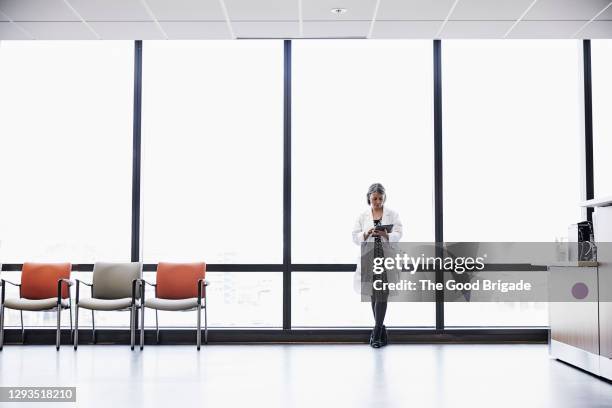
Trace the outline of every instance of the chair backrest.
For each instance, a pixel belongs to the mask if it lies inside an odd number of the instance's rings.
[[[103,299],[112,299],[127,298],[132,296],[132,280],[142,278],[142,264],[139,262],[117,263],[98,262],[94,264],[93,279],[93,297]],[[139,297],[139,290],[136,290],[136,297]]]
[[[24,263],[22,268],[21,285],[21,297],[29,299],[39,299],[56,298],[58,293],[58,280],[64,278],[69,280],[71,271],[71,263]],[[68,284],[62,284],[62,298],[68,298]]]
[[[157,270],[156,284],[157,282],[156,296],[160,298],[169,299],[183,299],[197,297],[198,293],[198,286],[197,284],[199,279],[204,279],[206,267],[205,263],[158,263]]]

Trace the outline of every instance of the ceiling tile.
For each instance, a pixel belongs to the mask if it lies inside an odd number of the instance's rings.
[[[448,21],[440,35],[441,38],[461,38],[465,39],[474,38],[503,38],[505,34],[514,22],[512,21]]]
[[[226,22],[224,21],[219,22],[201,21],[195,22],[191,21],[187,22],[183,21],[175,21],[171,22],[159,22],[170,39],[232,39]]]
[[[597,20],[590,23],[578,34],[577,38],[586,39],[612,39],[612,20]]]
[[[9,22],[0,22],[0,40],[28,40],[33,39],[21,30],[14,24]]]
[[[235,21],[296,21],[299,19],[298,10],[298,0],[224,0],[230,20]]]
[[[612,20],[612,4],[606,8],[597,18],[597,20]]]
[[[78,17],[72,11],[62,0],[2,0],[0,3],[0,10],[15,21],[80,21]]]
[[[315,22],[309,21],[310,22],[304,21],[303,24],[304,37],[309,38],[347,38],[358,37],[363,38],[367,37],[371,21],[319,21]]]
[[[224,21],[225,19],[219,0],[145,0],[158,20],[183,21],[198,21],[202,20],[219,21]]]
[[[91,22],[89,23],[96,32],[100,35],[103,40],[138,40],[161,39],[166,39],[158,28],[155,23],[151,22]]]
[[[302,3],[302,20],[360,20],[364,21],[372,19],[376,3],[376,0],[362,0],[358,1],[350,0],[334,0],[331,2],[328,0],[304,0]],[[344,14],[337,15],[330,11],[336,8],[343,8],[347,10]]]
[[[19,24],[27,31],[33,35],[38,40],[95,40],[97,38],[86,25],[80,22],[20,22]]]
[[[70,3],[86,21],[147,21],[151,19],[145,8],[140,0],[68,0]]]
[[[372,38],[426,38],[430,39],[434,37],[439,29],[443,21],[376,21],[373,29]]]
[[[523,19],[527,20],[590,20],[609,4],[611,0],[538,0],[535,4],[529,11]]]
[[[430,0],[381,0],[377,16],[377,20],[444,20],[447,16],[455,0],[438,0],[434,1]]]
[[[532,39],[540,38],[544,39],[549,38],[572,38],[572,36],[586,21],[567,20],[569,21],[520,21],[509,34],[507,38],[515,38]]]
[[[450,19],[455,20],[514,20],[518,19],[534,0],[460,0],[453,12]]]
[[[299,37],[299,26],[298,21],[289,21],[287,22],[233,22],[232,25],[235,36],[241,38],[294,38]]]

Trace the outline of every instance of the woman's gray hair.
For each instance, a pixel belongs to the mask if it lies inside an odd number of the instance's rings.
[[[368,188],[367,197],[367,202],[369,206],[371,204],[370,199],[371,194],[376,193],[383,195],[383,202],[386,201],[386,193],[385,189],[383,185],[379,183],[374,183]]]

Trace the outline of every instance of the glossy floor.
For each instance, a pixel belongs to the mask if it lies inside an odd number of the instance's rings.
[[[144,351],[130,351],[129,347],[110,345],[80,346],[77,352],[67,345],[56,353],[54,346],[6,346],[0,354],[0,386],[77,386],[77,407],[166,407],[171,408],[194,407],[263,407],[270,408],[309,407],[514,407],[612,407],[612,384],[549,357],[546,345],[390,345],[377,351],[366,345],[331,345],[207,345],[198,353],[193,346],[147,346]],[[0,406],[33,407],[52,406],[45,403],[0,403]],[[65,407],[75,405],[63,403],[53,405]]]

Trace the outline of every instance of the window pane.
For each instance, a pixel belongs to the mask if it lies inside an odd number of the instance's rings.
[[[594,197],[599,198],[612,195],[612,164],[609,159],[609,154],[612,150],[612,116],[610,112],[612,108],[612,77],[610,73],[612,69],[612,40],[592,40],[592,86],[593,108],[594,177]]]
[[[554,242],[555,238],[566,237],[568,225],[581,220],[580,202],[580,137],[583,133],[581,82],[582,64],[579,41],[503,40],[468,41],[450,40],[443,43],[442,49],[444,160],[444,236],[446,241],[461,241]]]
[[[130,249],[133,89],[133,42],[77,41],[1,41],[0,46],[0,172],[0,189],[3,193],[0,202],[0,260],[6,263],[20,263],[26,261],[61,261],[82,262],[129,260]]]
[[[578,206],[581,196],[580,138],[583,133],[581,82],[582,75],[581,42],[572,40],[546,41],[535,40],[471,41],[444,41],[442,49],[443,82],[444,174],[444,236],[446,241],[504,241],[509,242],[552,241],[567,236],[568,225],[581,220],[581,210]],[[445,303],[445,325],[450,326],[481,325],[547,325],[546,304]]]
[[[145,262],[203,260],[209,263],[273,263],[282,261],[282,245],[283,51],[282,41],[170,41],[166,42],[146,41],[143,47],[143,249]]]
[[[209,309],[208,314],[208,327],[229,327],[233,328],[244,327],[277,328],[282,327],[283,304],[282,299],[282,273],[278,272],[206,272],[206,279],[210,282],[207,291]],[[159,311],[159,327],[196,327],[197,315],[195,311],[185,312],[171,312]],[[155,312],[148,308],[145,312],[145,327],[155,327]],[[155,282],[155,273],[145,273],[145,279],[150,282]],[[147,286],[146,298],[154,296],[154,289]],[[202,311],[202,328],[204,324],[204,311]]]
[[[339,327],[343,326],[356,327],[371,327],[375,324],[370,302],[362,302],[359,294],[353,291],[353,272],[293,272],[292,277],[292,324],[294,328],[305,327]],[[389,327],[435,327],[435,304],[430,302],[389,302],[385,318],[385,325]]]
[[[430,41],[387,41],[332,40],[326,41],[293,41],[292,148],[292,190],[293,198],[292,221],[292,258],[295,263],[356,263],[360,248],[352,243],[351,233],[355,220],[361,212],[367,210],[366,193],[370,183],[379,182],[386,186],[389,207],[398,211],[404,226],[404,241],[433,241],[433,205],[432,50]]]

